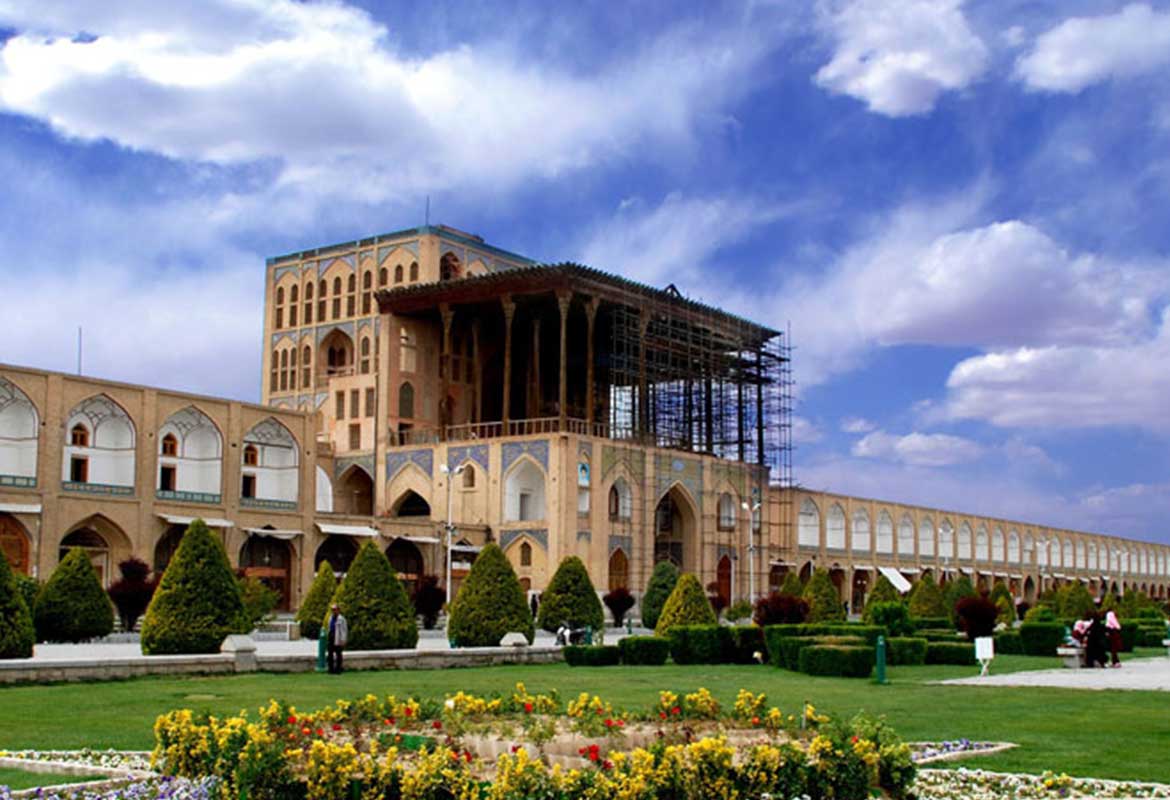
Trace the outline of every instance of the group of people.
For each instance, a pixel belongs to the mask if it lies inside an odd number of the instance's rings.
[[[1106,667],[1107,650],[1111,659],[1110,667],[1121,667],[1118,655],[1121,649],[1121,624],[1114,611],[1110,610],[1104,614],[1096,610],[1086,618],[1079,620],[1074,624],[1071,634],[1074,641],[1083,648],[1084,667]]]

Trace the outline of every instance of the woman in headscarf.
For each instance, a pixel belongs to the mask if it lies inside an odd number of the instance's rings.
[[[1116,668],[1121,666],[1118,655],[1122,645],[1120,621],[1113,610],[1109,610],[1106,615],[1105,622],[1111,656],[1111,666]]]

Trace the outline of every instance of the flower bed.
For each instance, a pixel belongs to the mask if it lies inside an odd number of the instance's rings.
[[[0,800],[13,800],[17,798],[30,797],[40,800],[219,800],[217,779],[192,780],[161,777],[126,783],[116,788],[96,790],[83,787],[64,787],[14,792],[0,786]]]
[[[334,799],[354,796],[422,800],[438,796],[480,800],[520,800],[534,797],[587,798],[665,796],[685,798],[866,796],[877,789],[892,797],[904,797],[915,773],[910,748],[882,721],[863,716],[836,722],[809,706],[792,715],[767,706],[765,695],[740,691],[732,708],[724,710],[706,689],[684,694],[663,691],[655,707],[640,711],[617,710],[599,697],[584,693],[564,704],[556,695],[533,695],[520,683],[510,696],[478,697],[459,692],[439,704],[370,696],[307,714],[273,700],[253,722],[242,716],[220,719],[180,709],[157,720],[154,764],[165,774],[190,778],[217,777],[226,797]]]
[[[939,742],[914,742],[909,744],[914,762],[920,765],[930,763],[939,762],[979,755],[989,755],[1013,748],[1016,744],[1010,743],[983,742],[966,739],[958,739]]]
[[[1025,800],[1033,798],[1170,798],[1170,785],[1074,778],[1061,774],[1046,773],[1040,776],[1023,774],[999,773],[965,769],[949,770],[922,769],[918,773],[913,788],[915,795],[921,800]]]

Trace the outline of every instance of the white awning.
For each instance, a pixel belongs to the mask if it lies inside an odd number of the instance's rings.
[[[436,537],[420,536],[414,536],[403,535],[399,536],[394,536],[393,539],[400,539],[415,543],[430,544],[436,544],[440,543],[440,539]]]
[[[274,538],[284,540],[290,540],[303,535],[303,531],[288,529],[279,529],[257,528],[252,527],[242,529],[250,535]]]
[[[1023,580],[1023,575],[1021,574],[1012,574],[1008,576],[1013,579],[1019,580]]]
[[[375,537],[379,536],[379,530],[368,526],[345,525],[317,522],[316,525],[324,534],[331,534],[364,537]]]
[[[782,559],[772,559],[769,563],[770,566],[795,566],[790,562],[788,562]]]
[[[867,564],[854,564],[853,567],[854,570],[865,570],[869,571],[874,569],[873,565]]]
[[[161,513],[157,515],[169,524],[182,525],[190,525],[197,517],[166,514]],[[215,528],[232,528],[236,524],[229,520],[214,518],[200,518],[208,527]]]
[[[992,574],[997,577],[1008,577],[1007,573],[1005,572],[993,572]]]
[[[0,503],[0,512],[16,514],[40,514],[42,510],[41,504],[16,504]]]
[[[972,576],[976,573],[972,568],[960,567],[959,570],[961,573]]]
[[[919,568],[909,567],[899,567],[899,571],[904,574],[917,574],[921,571]]]
[[[911,585],[901,573],[897,569],[890,567],[879,566],[878,569],[881,574],[887,578],[890,582],[899,592],[904,594],[911,589]]]
[[[450,549],[454,552],[473,553],[477,553],[481,551],[483,547],[471,545],[453,545]]]

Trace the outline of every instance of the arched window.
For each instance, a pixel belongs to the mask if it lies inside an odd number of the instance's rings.
[[[289,356],[290,356],[289,377],[289,389],[295,391],[297,386],[297,366],[298,350],[295,346],[290,349]]]
[[[947,559],[955,557],[954,544],[954,533],[951,521],[943,519],[939,529],[939,555]]]
[[[440,261],[440,280],[445,281],[451,280],[460,277],[461,269],[459,258],[454,254],[449,252],[443,255]]]
[[[1007,544],[1007,559],[1009,563],[1020,563],[1020,539],[1018,534],[1015,530],[1011,530],[1008,535]]]
[[[411,382],[405,382],[400,386],[399,393],[398,414],[399,418],[410,419],[414,417],[414,390]]]
[[[462,484],[463,488],[468,489],[475,488],[476,482],[476,472],[474,467],[469,463],[464,465],[464,470],[462,474]]]
[[[921,557],[933,557],[935,553],[934,534],[934,529],[933,522],[930,517],[924,517],[919,521],[918,540],[918,552]]]
[[[394,277],[394,282],[396,285],[402,283],[404,278],[404,270],[403,265],[399,264],[395,266]]]
[[[798,545],[804,547],[818,547],[820,539],[819,529],[820,525],[819,511],[815,503],[810,499],[806,497],[801,504],[798,521]]]
[[[899,556],[908,556],[913,557],[915,552],[915,531],[913,522],[911,518],[908,514],[904,514],[899,523],[897,548]]]
[[[311,348],[308,344],[303,347],[302,368],[302,381],[301,379],[302,388],[306,389],[310,387],[311,379],[311,365],[312,357]]]
[[[992,560],[996,562],[1003,562],[1005,558],[1005,540],[1003,530],[997,527],[993,530],[991,543],[992,553]]]
[[[831,549],[844,550],[846,543],[846,523],[844,509],[838,504],[834,503],[829,510],[826,520],[826,546]]]
[[[370,314],[372,303],[372,272],[366,271],[363,276],[363,287],[362,314]]]
[[[624,479],[619,477],[611,487],[608,496],[608,515],[611,520],[630,520],[632,516],[632,496],[630,488]]]
[[[341,317],[342,283],[341,279],[338,275],[333,282],[332,309],[332,319],[338,319]]]
[[[178,454],[178,439],[172,434],[168,433],[161,439],[161,455],[175,458]]]
[[[621,548],[617,548],[610,557],[609,562],[609,567],[608,584],[611,591],[621,588],[628,588],[628,582],[629,570],[628,559],[625,553]]]
[[[289,307],[288,313],[289,317],[289,323],[290,327],[297,327],[297,322],[299,295],[299,286],[293,285],[290,290]]]
[[[288,388],[288,350],[282,350],[280,354],[280,390],[285,392]]]
[[[411,262],[409,270],[409,278],[411,282],[417,281],[419,276],[419,268],[417,262]]]
[[[89,430],[80,424],[76,424],[71,431],[71,445],[79,447],[89,447]]]
[[[893,522],[892,518],[888,512],[884,510],[880,514],[877,522],[876,539],[876,552],[881,553],[893,553]]]
[[[868,514],[864,509],[860,509],[854,512],[852,523],[852,550],[855,552],[868,553],[871,546],[870,526]]]
[[[505,479],[504,508],[504,522],[541,520],[545,518],[545,481],[544,474],[531,460],[522,459],[512,467]]]
[[[724,493],[719,496],[718,505],[718,529],[725,531],[734,530],[736,520],[735,505],[731,495],[727,493]]]
[[[274,326],[277,330],[283,327],[283,315],[284,311],[283,307],[285,300],[285,295],[283,287],[279,287],[276,291],[275,306],[275,321]]]
[[[324,322],[326,318],[327,290],[327,283],[323,278],[319,283],[317,313],[318,323]]]
[[[243,456],[243,464],[246,466],[258,466],[258,450],[256,446],[252,445],[248,445],[244,447]]]
[[[305,285],[303,310],[304,324],[309,326],[313,321],[313,284],[310,282]]]
[[[356,276],[351,274],[348,278],[347,285],[348,289],[347,302],[347,316],[354,316],[356,308]]]
[[[388,280],[388,270],[383,266],[379,271],[378,285],[380,288],[387,286]]]
[[[361,339],[360,350],[361,353],[360,372],[367,375],[370,371],[370,340],[368,336]]]
[[[532,564],[532,546],[527,542],[522,542],[520,549],[520,565],[523,567],[530,567]]]
[[[960,559],[967,559],[969,560],[973,558],[972,543],[972,532],[969,522],[963,522],[960,526],[957,542],[958,550],[957,557]]]

